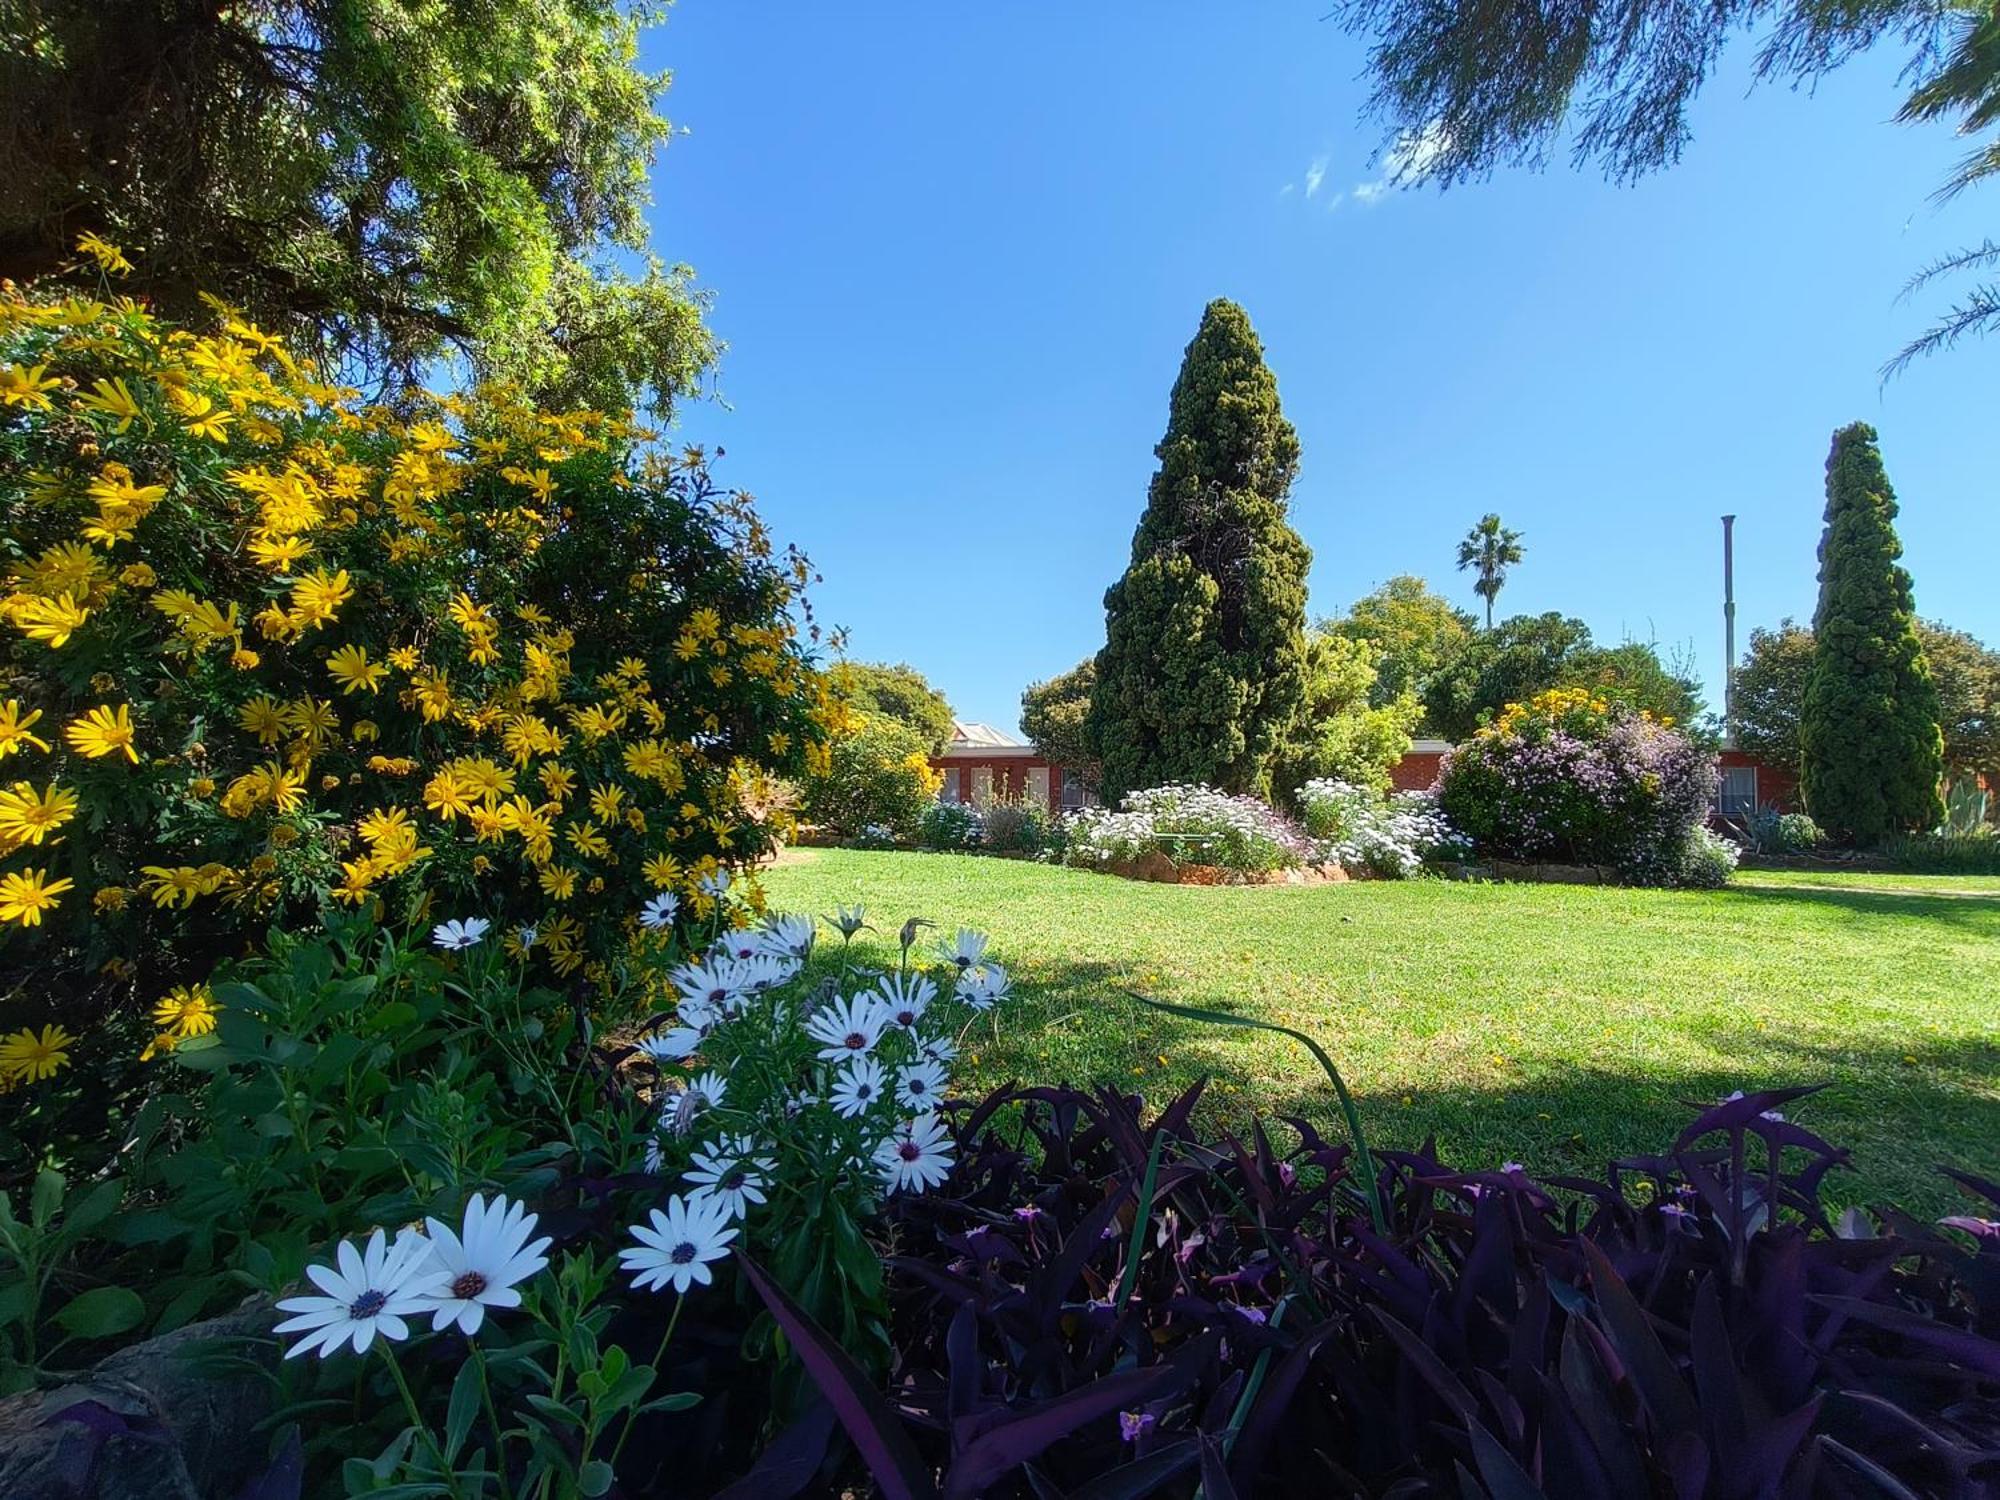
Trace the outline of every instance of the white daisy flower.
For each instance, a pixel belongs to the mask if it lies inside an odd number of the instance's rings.
[[[836,998],[805,1022],[805,1029],[809,1036],[822,1043],[818,1056],[822,1061],[837,1062],[867,1055],[879,1039],[886,1020],[876,999],[866,994],[844,1000]]]
[[[923,976],[890,974],[883,977],[878,986],[881,1007],[889,1027],[901,1030],[914,1036],[919,1021],[938,994],[936,983]]]
[[[800,961],[787,955],[772,953],[761,953],[736,963],[735,968],[742,991],[751,994],[761,994],[788,981],[796,975],[800,967]]]
[[[669,973],[669,979],[682,999],[684,1014],[688,1000],[703,1003],[719,1013],[726,1012],[742,996],[736,965],[723,961],[711,961],[681,964]]]
[[[700,1116],[720,1103],[726,1090],[726,1076],[712,1070],[675,1087],[661,1099],[658,1126],[660,1131],[676,1136],[686,1135],[694,1128]],[[668,1079],[670,1087],[676,1082]]]
[[[698,890],[719,902],[729,891],[731,884],[731,875],[725,870],[719,870],[712,874],[702,877],[698,884]]]
[[[517,1308],[523,1299],[515,1286],[547,1267],[548,1236],[528,1242],[539,1220],[520,1203],[496,1194],[489,1203],[476,1194],[468,1202],[458,1232],[433,1217],[425,1220],[434,1254],[432,1269],[446,1272],[448,1279],[430,1293],[434,1332],[456,1323],[460,1332],[468,1336],[478,1333],[487,1308]]]
[[[662,1033],[653,1033],[641,1038],[637,1045],[655,1064],[681,1061],[696,1051],[704,1039],[703,1031],[687,1026],[679,1026]]]
[[[532,949],[539,940],[539,930],[537,924],[524,924],[517,929],[516,940],[523,949]]]
[[[925,1060],[904,1066],[899,1071],[896,1095],[899,1102],[914,1113],[925,1114],[935,1109],[948,1083],[948,1073],[943,1063]]]
[[[378,1335],[388,1343],[406,1340],[410,1331],[405,1317],[428,1310],[428,1295],[449,1276],[432,1266],[432,1246],[419,1234],[400,1235],[391,1246],[381,1228],[375,1229],[362,1252],[347,1240],[338,1245],[335,1267],[310,1265],[305,1273],[324,1295],[286,1298],[277,1302],[278,1309],[295,1315],[275,1326],[277,1334],[303,1332],[307,1335],[285,1352],[288,1359],[315,1351],[328,1357],[348,1342],[357,1354],[364,1353]]]
[[[850,906],[837,904],[835,915],[827,919],[846,939],[851,939],[861,930],[867,927],[865,906],[859,903]]]
[[[932,1113],[908,1121],[876,1149],[873,1159],[890,1193],[907,1190],[921,1192],[944,1181],[951,1169],[954,1146],[945,1125]]]
[[[661,930],[671,926],[679,908],[679,898],[671,892],[663,892],[652,897],[640,908],[639,919],[643,925],[650,930]]]
[[[860,1057],[849,1061],[841,1071],[831,1091],[829,1101],[837,1114],[844,1118],[854,1118],[863,1114],[887,1093],[886,1073],[873,1058]]]
[[[764,951],[760,932],[752,929],[742,929],[729,932],[716,939],[716,951],[737,963],[756,957]]]
[[[719,1140],[711,1150],[694,1152],[684,1181],[691,1186],[690,1200],[706,1198],[726,1204],[732,1218],[746,1217],[749,1205],[767,1202],[763,1190],[769,1183],[768,1174],[775,1169],[775,1159],[757,1154],[757,1142],[749,1135],[736,1135]]]
[[[962,972],[979,964],[988,946],[988,935],[967,927],[960,927],[953,938],[941,942],[938,949],[939,956],[945,962],[953,965]]]
[[[959,1050],[954,1039],[946,1033],[935,1037],[918,1040],[918,1053],[924,1059],[947,1065],[957,1059]]]
[[[707,1285],[714,1279],[708,1264],[729,1255],[729,1243],[738,1234],[725,1203],[711,1197],[683,1198],[677,1195],[670,1197],[665,1209],[651,1209],[649,1225],[631,1225],[631,1233],[639,1243],[619,1251],[620,1266],[634,1274],[634,1289],[651,1290],[671,1287],[683,1294],[695,1283]]]
[[[816,935],[816,925],[811,917],[793,914],[770,917],[761,932],[762,951],[777,957],[792,959],[802,963],[810,956]]]
[[[433,943],[441,949],[452,951],[467,949],[479,943],[490,929],[490,920],[474,917],[465,919],[448,921],[435,926],[432,935]]]
[[[975,967],[962,974],[955,988],[957,997],[974,1010],[985,1011],[1011,996],[1011,981],[1003,966],[994,963]]]

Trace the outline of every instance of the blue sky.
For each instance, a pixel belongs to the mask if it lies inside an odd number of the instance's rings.
[[[655,250],[693,265],[716,298],[712,323],[729,344],[714,401],[687,407],[678,437],[726,447],[720,472],[821,566],[820,617],[849,627],[854,657],[910,661],[947,692],[961,716],[1014,726],[1022,686],[1067,668],[1102,644],[1102,592],[1124,568],[1181,354],[1209,298],[1230,296],[1249,310],[1304,448],[1292,519],[1313,550],[1311,611],[1334,614],[1391,574],[1414,571],[1472,608],[1469,578],[1452,570],[1456,538],[1488,509],[1525,533],[1528,555],[1500,597],[1501,614],[1556,609],[1583,617],[1603,642],[1636,636],[1695,656],[1717,701],[1722,658],[1718,515],[1736,512],[1739,629],[1811,613],[1825,454],[1833,428],[1859,418],[1880,429],[1919,609],[2000,645],[1993,454],[2000,343],[1931,359],[1882,389],[1877,370],[1939,303],[1895,303],[1912,270],[1990,229],[1991,194],[1936,209],[1928,196],[1963,146],[1942,129],[1895,125],[1897,53],[1878,51],[1805,91],[1751,84],[1742,44],[1702,95],[1681,164],[1624,189],[1561,162],[1450,190],[1381,191],[1380,131],[1360,121],[1362,44],[1315,19],[1325,6],[790,5],[684,0],[646,42],[645,62],[676,72],[667,110],[681,130],[655,172]]]

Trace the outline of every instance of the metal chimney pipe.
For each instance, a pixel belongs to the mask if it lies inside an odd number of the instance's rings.
[[[1735,642],[1735,603],[1733,593],[1733,523],[1736,518],[1732,513],[1721,516],[1723,532],[1723,571],[1725,639],[1724,719],[1724,744],[1732,749],[1736,744],[1736,724],[1734,688]]]

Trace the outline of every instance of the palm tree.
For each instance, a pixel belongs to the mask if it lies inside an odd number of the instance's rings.
[[[1486,629],[1492,630],[1494,602],[1505,581],[1507,567],[1522,562],[1524,554],[1520,532],[1503,527],[1498,514],[1488,513],[1459,543],[1457,566],[1460,572],[1473,567],[1479,575],[1474,585],[1475,593],[1485,601]]]

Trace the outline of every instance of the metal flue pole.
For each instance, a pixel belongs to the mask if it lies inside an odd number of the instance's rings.
[[[1724,744],[1733,748],[1736,743],[1736,722],[1734,692],[1735,641],[1735,603],[1733,593],[1733,523],[1736,518],[1732,513],[1721,516],[1723,532],[1723,570],[1725,642],[1724,717]]]

